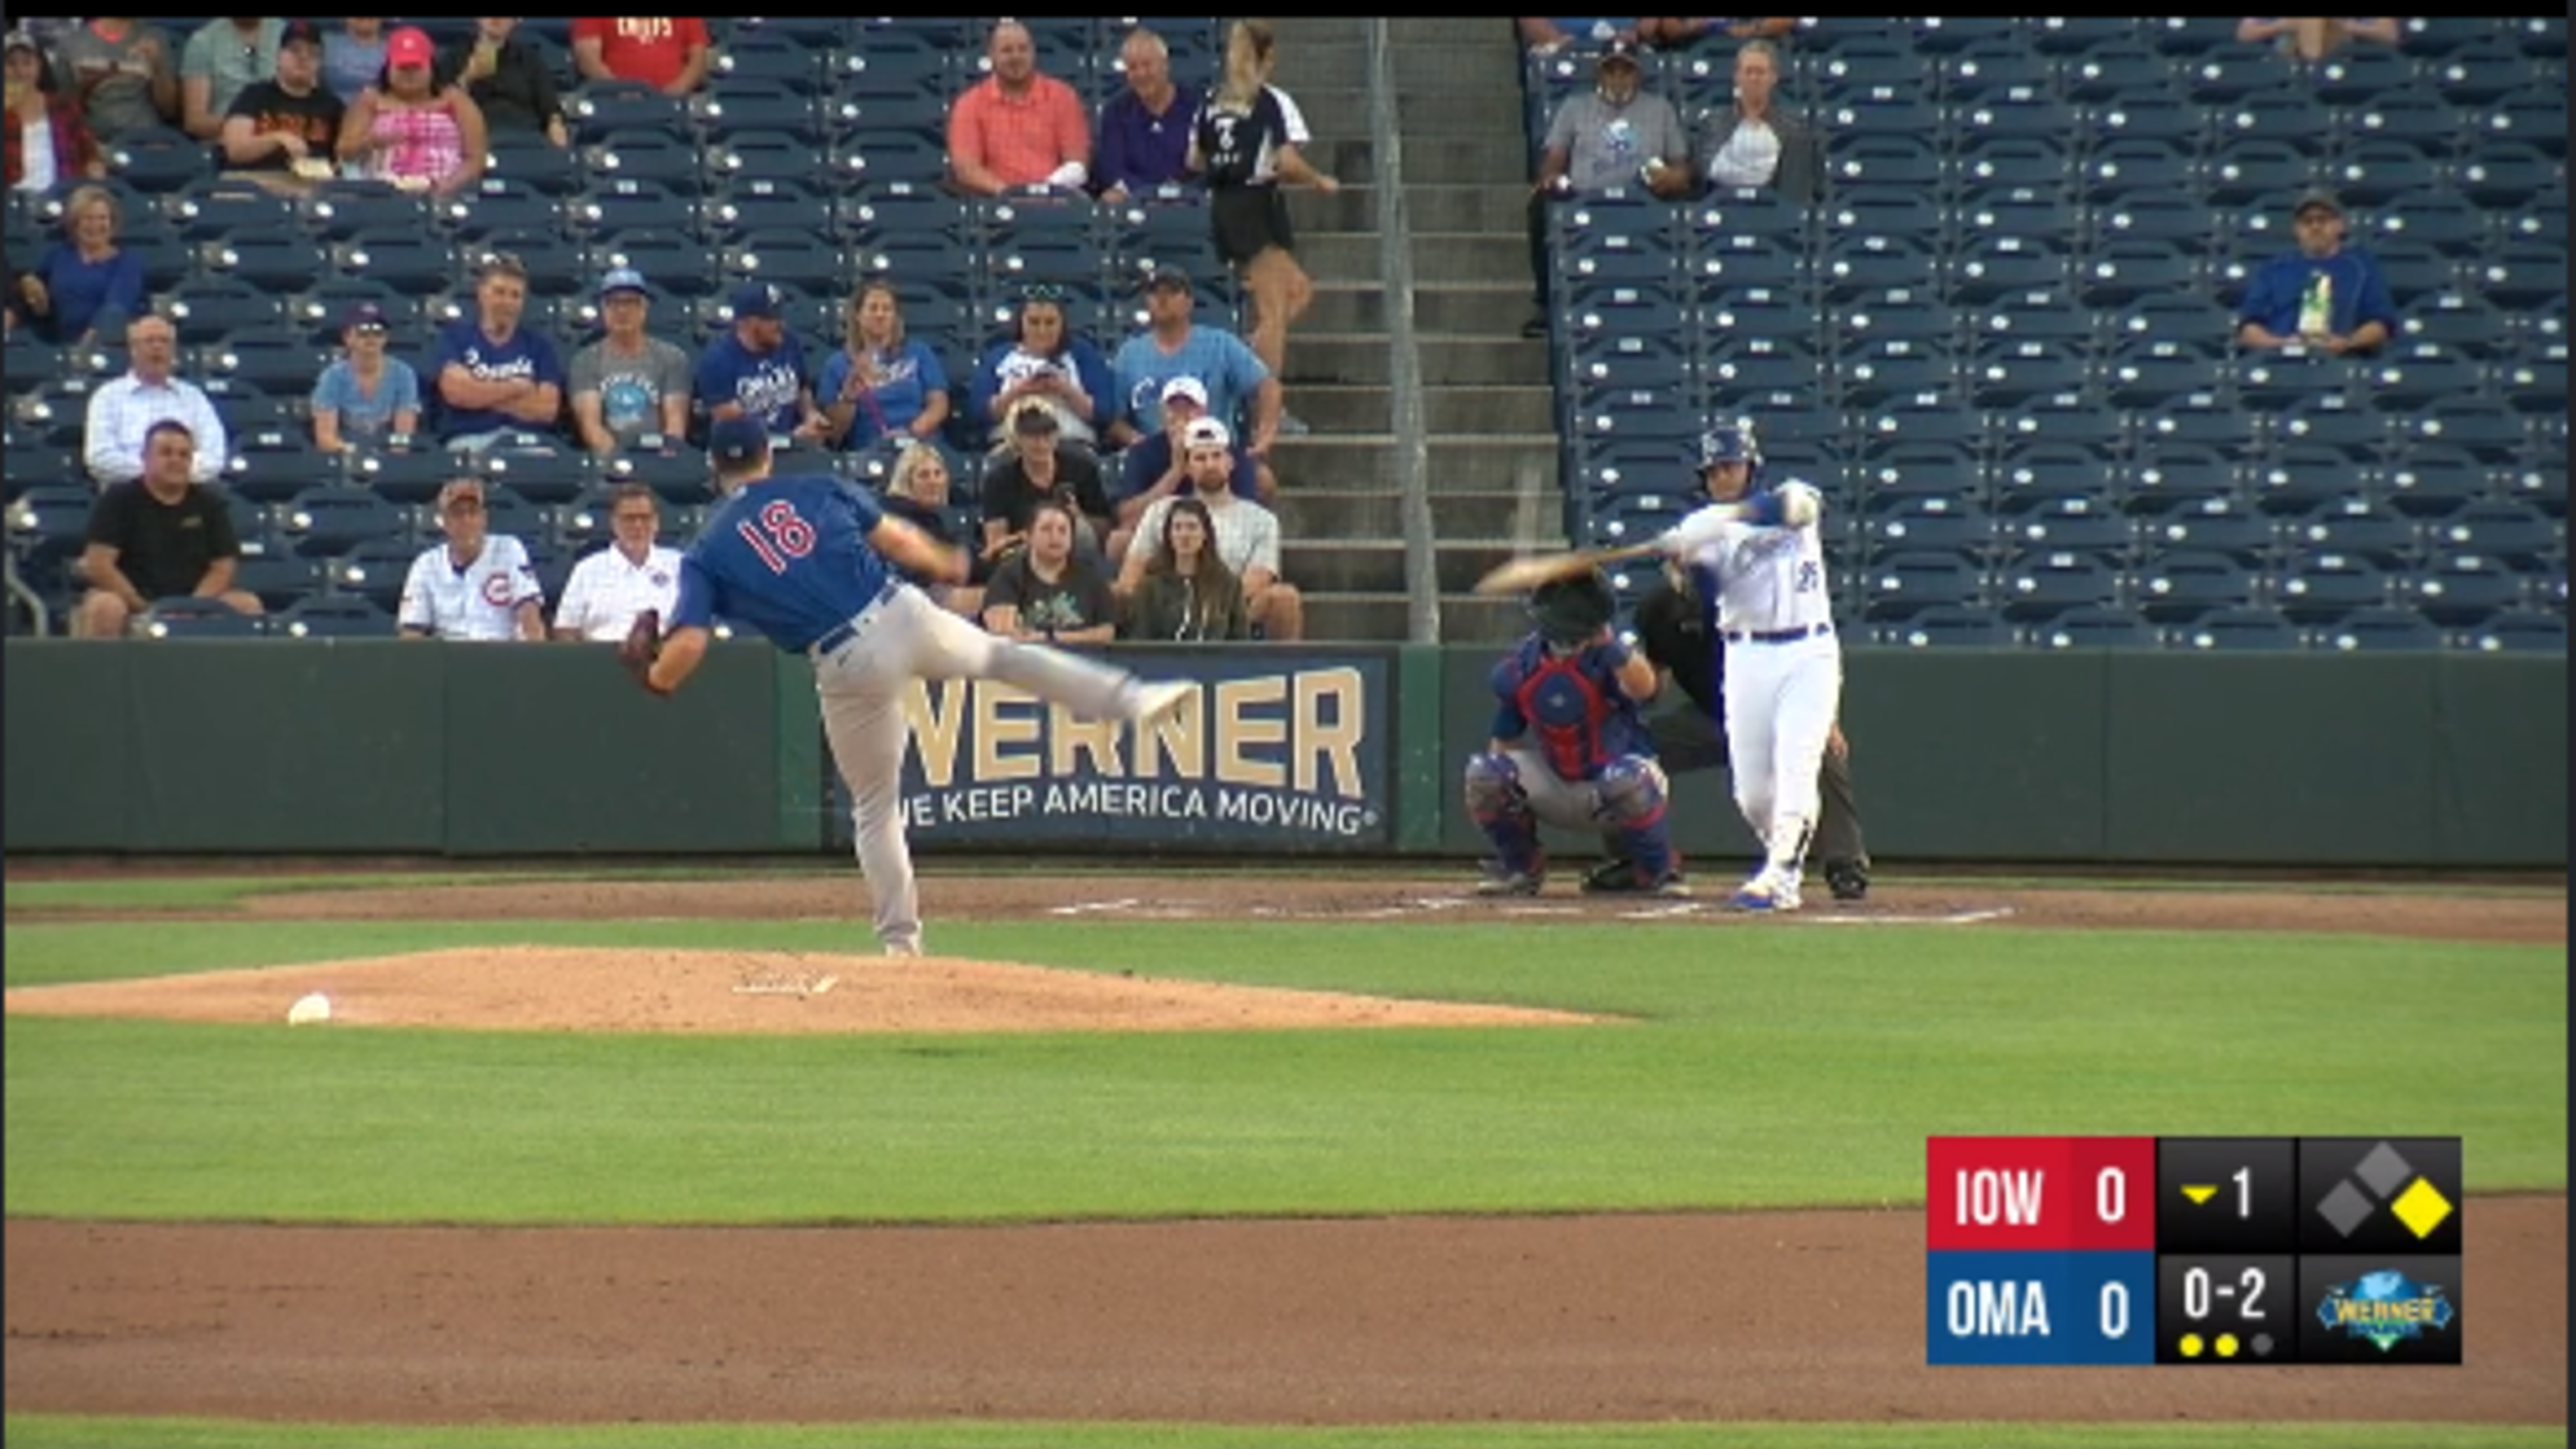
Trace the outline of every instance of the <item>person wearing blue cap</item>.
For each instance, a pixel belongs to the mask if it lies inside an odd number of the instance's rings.
[[[909,726],[903,703],[916,679],[998,679],[1090,719],[1131,721],[1144,732],[1198,701],[1199,687],[1191,681],[1146,682],[1122,670],[1038,645],[1000,639],[942,608],[900,574],[957,583],[967,579],[968,557],[884,510],[873,495],[826,472],[774,475],[770,438],[756,419],[736,413],[710,425],[709,450],[719,489],[726,496],[682,559],[678,594],[664,633],[658,615],[642,616],[620,657],[647,690],[667,696],[683,686],[703,661],[717,615],[812,660],[826,737],[853,802],[857,856],[873,899],[875,931],[889,956],[921,955],[922,926],[899,792]]]
[[[604,335],[575,353],[568,368],[573,418],[581,443],[594,454],[609,455],[624,449],[675,447],[686,434],[691,394],[691,363],[684,350],[647,333],[651,297],[646,279],[632,267],[610,269],[597,288]]]
[[[740,285],[730,297],[731,328],[708,344],[698,359],[695,377],[696,403],[710,423],[741,416],[752,417],[775,442],[819,445],[832,436],[831,421],[816,405],[813,380],[797,338],[783,323],[785,295],[773,284],[754,281]]]
[[[318,378],[308,406],[316,446],[327,453],[354,452],[370,448],[401,449],[420,425],[421,397],[417,373],[409,363],[389,353],[387,319],[378,304],[362,301],[348,308],[341,325],[345,356],[329,364]]]

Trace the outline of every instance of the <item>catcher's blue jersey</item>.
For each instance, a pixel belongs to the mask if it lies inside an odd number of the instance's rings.
[[[1490,735],[1509,742],[1527,734],[1554,774],[1568,780],[1596,779],[1610,762],[1626,755],[1653,755],[1651,736],[1642,723],[1638,707],[1619,686],[1609,646],[1588,645],[1573,653],[1553,654],[1541,638],[1533,634],[1494,668],[1490,679],[1499,702]]]
[[[830,475],[799,475],[766,480],[740,488],[713,516],[684,556],[672,626],[707,627],[715,615],[755,629],[783,650],[801,652],[875,602],[890,581],[889,564],[867,540],[884,514],[873,498]]]

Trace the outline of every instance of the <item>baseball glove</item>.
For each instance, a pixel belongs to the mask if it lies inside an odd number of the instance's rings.
[[[661,619],[657,609],[645,609],[636,616],[627,635],[618,648],[619,662],[640,686],[658,695],[668,696],[669,691],[658,687],[652,682],[651,671],[660,651],[661,637]]]

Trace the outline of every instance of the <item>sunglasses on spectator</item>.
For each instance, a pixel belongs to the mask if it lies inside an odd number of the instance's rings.
[[[1058,284],[1048,283],[1029,284],[1023,291],[1023,303],[1062,303],[1067,297],[1067,290]]]

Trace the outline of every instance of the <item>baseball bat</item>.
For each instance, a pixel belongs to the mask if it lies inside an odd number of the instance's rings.
[[[1550,582],[1579,577],[1600,566],[1657,553],[1661,547],[1655,540],[1605,549],[1585,549],[1509,560],[1488,572],[1474,585],[1474,593],[1489,595],[1521,593]]]

